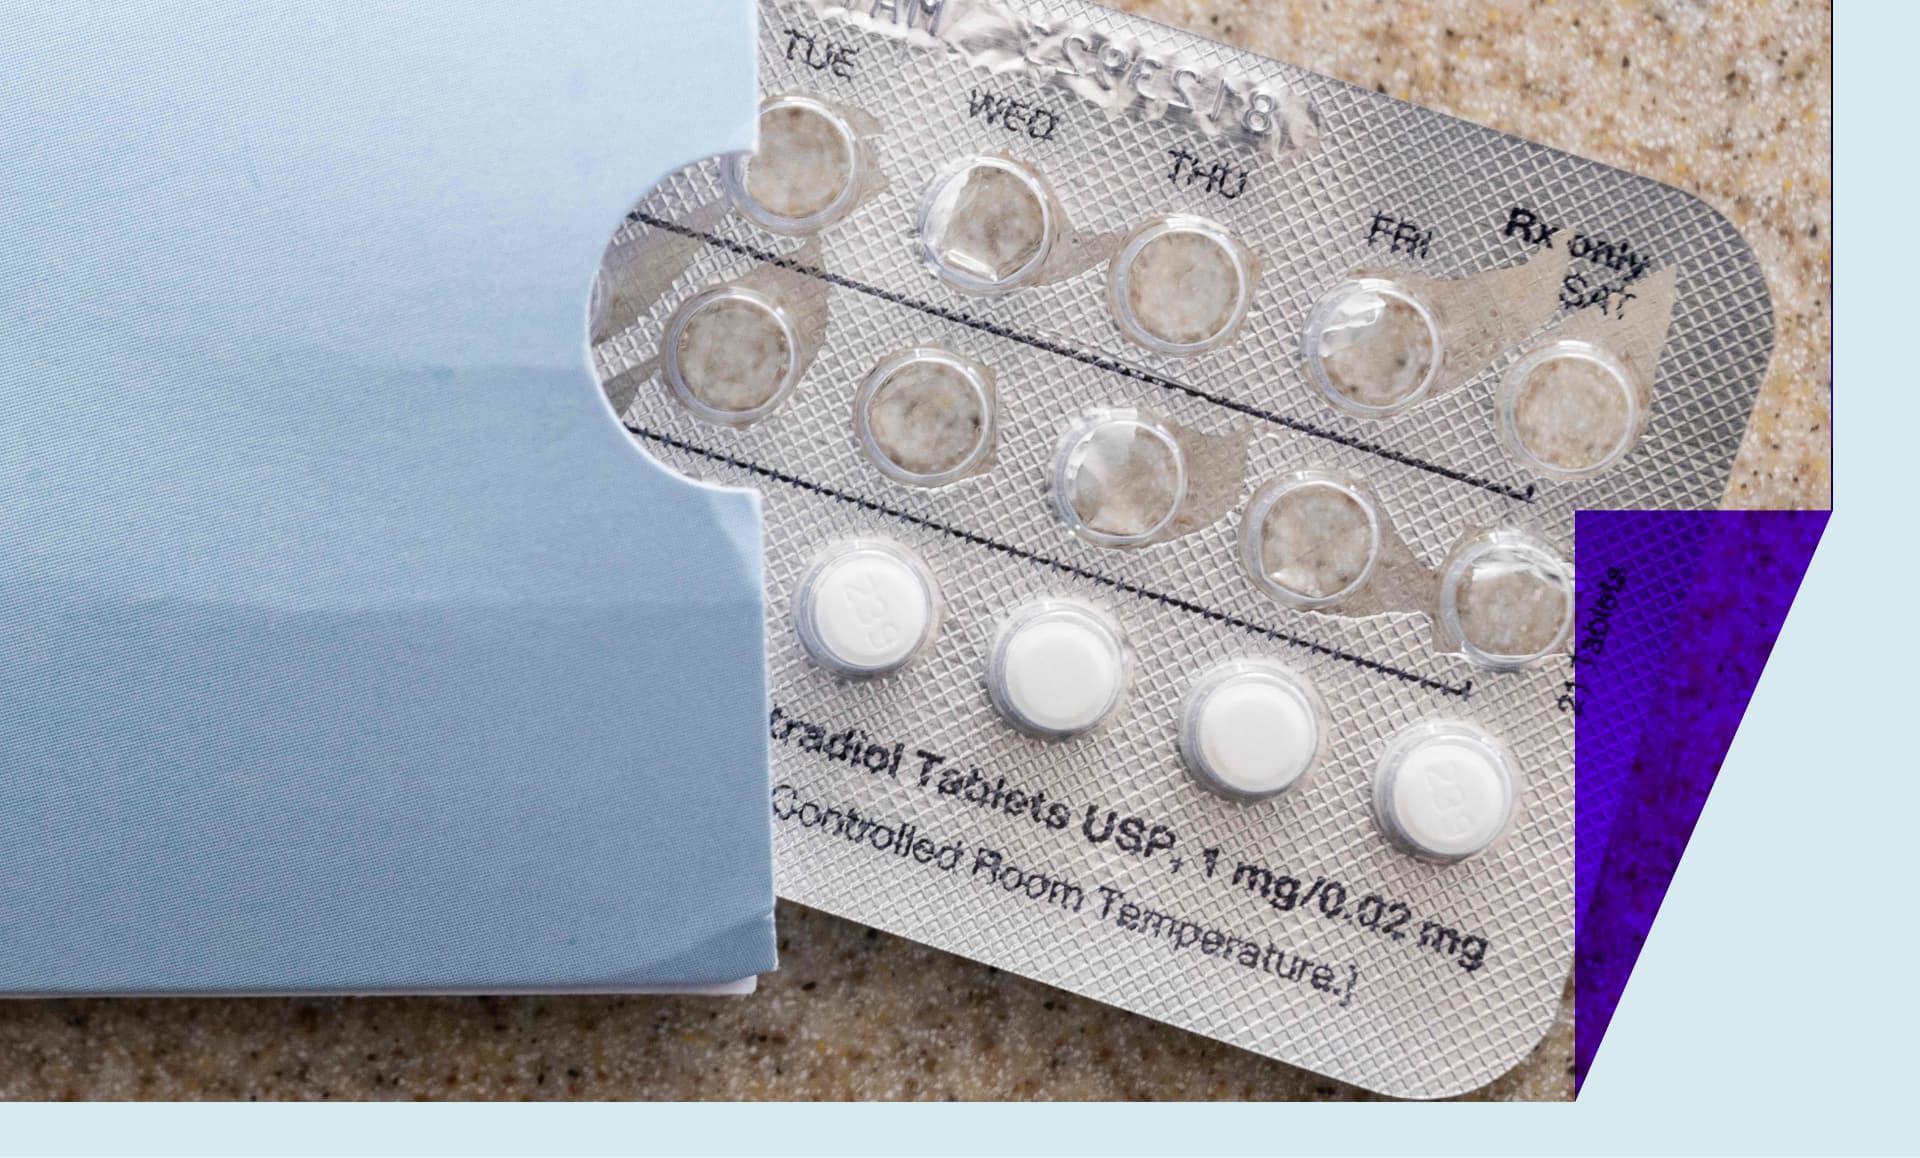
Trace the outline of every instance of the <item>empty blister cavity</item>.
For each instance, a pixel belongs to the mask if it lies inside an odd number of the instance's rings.
[[[882,473],[893,480],[915,486],[940,486],[978,473],[991,458],[995,428],[995,391],[993,374],[986,366],[941,347],[916,347],[885,356],[868,375],[854,399],[854,423],[860,445]]]
[[[1358,481],[1333,472],[1301,471],[1267,484],[1254,494],[1243,523],[1241,538],[1243,563],[1258,585],[1285,604],[1307,609],[1331,607],[1352,596],[1368,582],[1380,557],[1383,539],[1381,521],[1374,498]]]
[[[1188,465],[1182,445],[1170,427],[1139,411],[1121,410],[1092,412],[1065,435],[1056,454],[1053,494],[1057,515],[1079,536],[1100,546],[1140,546],[1154,541],[1173,526],[1188,493]]]
[[[1317,385],[1338,407],[1363,416],[1376,417],[1397,413],[1427,397],[1439,377],[1444,355],[1440,327],[1432,312],[1419,298],[1390,280],[1364,277],[1344,284],[1322,299],[1311,315],[1303,344],[1306,363]]]
[[[743,286],[717,287],[694,295],[678,308],[670,321],[664,343],[664,375],[675,397],[694,414],[708,421],[728,425],[747,425],[773,412],[798,381],[802,370],[801,339],[788,312],[769,295]]]
[[[1489,849],[1512,823],[1521,786],[1521,775],[1506,746],[1479,726],[1462,721],[1434,720],[1412,725],[1395,735],[1381,754],[1373,784],[1373,805],[1378,824],[1392,842],[1417,857],[1438,862],[1457,862]]]
[[[960,290],[982,294],[1002,293],[1037,280],[1050,255],[1058,234],[1058,210],[1051,192],[1035,170],[1005,157],[977,156],[947,165],[929,186],[920,209],[917,228],[921,256],[944,282]]]
[[[1446,394],[1471,381],[1527,335],[1537,332],[1554,315],[1567,262],[1565,253],[1547,247],[1518,264],[1451,279],[1434,278],[1403,269],[1362,268],[1324,294],[1309,315],[1301,340],[1301,356],[1310,377],[1327,400],[1343,411],[1364,418],[1386,418]]]
[[[1108,271],[1108,303],[1120,328],[1129,339],[1156,352],[1179,355],[1196,354],[1223,345],[1234,337],[1249,310],[1256,273],[1252,254],[1221,226],[1199,217],[1175,216],[1153,221],[1131,233],[1113,258]]]
[[[1123,697],[1130,675],[1131,661],[1119,627],[1089,605],[1067,600],[1044,600],[1021,607],[1000,628],[990,652],[986,680],[990,701],[1006,720],[1021,731],[1040,738],[1063,739],[1087,733],[1111,715]]]
[[[886,540],[855,540],[835,546],[819,558],[803,578],[794,596],[792,611],[795,630],[809,657],[820,667],[840,675],[859,678],[885,675],[905,666],[930,643],[936,630],[941,603],[936,582],[917,554]]]
[[[1199,783],[1226,798],[1247,802],[1267,799],[1299,786],[1321,759],[1327,742],[1324,705],[1312,684],[1286,667],[1266,660],[1243,660],[1221,664],[1196,681],[1182,705],[1178,749],[1187,768]]]
[[[771,97],[762,104],[758,120],[759,145],[751,155],[736,154],[728,158],[723,169],[728,195],[742,214],[767,229],[788,234],[812,233],[845,217],[860,200],[867,165],[861,136],[852,118],[827,103],[801,94]]]
[[[1533,535],[1517,530],[1494,530],[1477,535],[1456,547],[1442,567],[1439,600],[1439,624],[1448,643],[1478,665],[1496,670],[1515,670],[1531,665],[1563,649],[1575,616],[1574,569],[1557,553]]]
[[[1552,342],[1526,355],[1512,366],[1502,382],[1499,397],[1502,436],[1511,452],[1532,469],[1556,477],[1577,478],[1599,473],[1628,455],[1644,426],[1643,391],[1625,364],[1600,345],[1572,339]]]

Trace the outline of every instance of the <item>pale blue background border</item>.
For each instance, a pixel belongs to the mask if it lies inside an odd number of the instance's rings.
[[[1835,247],[1837,331],[1845,340],[1834,375],[1851,386],[1837,406],[1836,513],[1581,1098],[1575,1106],[704,1106],[12,1107],[0,1113],[0,1148],[65,1154],[111,1149],[185,1153],[393,1151],[488,1154],[555,1148],[569,1152],[1012,1153],[1342,1153],[1901,1152],[1920,1148],[1912,1103],[1916,1068],[1916,820],[1920,818],[1920,759],[1899,738],[1915,712],[1916,687],[1905,675],[1916,647],[1913,442],[1920,429],[1910,233],[1901,223],[1917,187],[1909,114],[1920,6],[1849,4],[1836,20]]]

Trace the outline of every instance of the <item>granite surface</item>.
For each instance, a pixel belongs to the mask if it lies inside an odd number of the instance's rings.
[[[782,968],[751,998],[517,998],[18,1001],[0,1003],[0,1098],[348,1099],[482,1098],[1349,1099],[1365,1093],[1274,1061],[784,902],[780,910]],[[1724,501],[1734,507],[1827,506],[1830,494],[1830,7],[1826,4],[1721,4],[1676,0],[1613,3],[1211,0],[1130,0],[1120,6],[1379,90],[1691,189],[1733,219],[1760,255],[1776,307],[1777,352]],[[1528,1061],[1473,1098],[1566,1099],[1573,1091],[1570,1004]]]

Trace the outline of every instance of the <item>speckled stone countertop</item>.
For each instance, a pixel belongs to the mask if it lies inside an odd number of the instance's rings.
[[[607,998],[29,1001],[0,1003],[0,1096],[11,1098],[344,1099],[482,1098],[1171,1099],[1358,1098],[1364,1093],[1277,1062],[784,902],[779,912],[782,966],[751,999]],[[1729,215],[1760,255],[1777,312],[1777,351],[1724,502],[1731,507],[1827,506],[1830,493],[1830,6],[1655,0],[1614,3],[1212,0],[1126,0],[1120,5],[1278,58],[1687,188]],[[1552,1031],[1523,1065],[1473,1097],[1559,1100],[1572,1096],[1570,997]]]

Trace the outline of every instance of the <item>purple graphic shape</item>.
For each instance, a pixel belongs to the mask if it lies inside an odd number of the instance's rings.
[[[1710,523],[1707,512],[1582,511],[1577,514],[1577,618],[1568,676],[1579,712],[1576,718],[1577,771],[1576,914],[1588,911],[1600,878],[1615,821],[1627,791],[1648,712],[1666,690],[1673,629],[1687,600]]]
[[[1574,665],[1590,676],[1576,721],[1576,892],[1586,903],[1576,910],[1575,1033],[1576,1089],[1587,1074],[1831,512],[1823,511],[1648,512],[1579,512],[1576,523],[1582,631],[1606,597],[1599,585],[1616,571],[1625,574],[1614,601],[1619,624],[1631,621],[1620,606],[1637,573],[1651,577],[1663,564],[1659,548],[1692,539],[1699,545],[1690,583],[1670,590],[1677,613],[1647,613],[1640,622],[1666,626],[1664,657],[1653,640],[1628,640],[1624,627],[1608,632],[1599,663]],[[1653,677],[1636,680],[1615,661],[1642,653],[1661,657]],[[1610,688],[1629,696],[1617,706],[1642,720],[1642,726],[1617,727],[1606,718],[1615,707],[1603,697]],[[1604,772],[1594,790],[1615,792],[1615,798],[1589,814],[1588,762]],[[1652,593],[1670,584],[1647,584]]]

